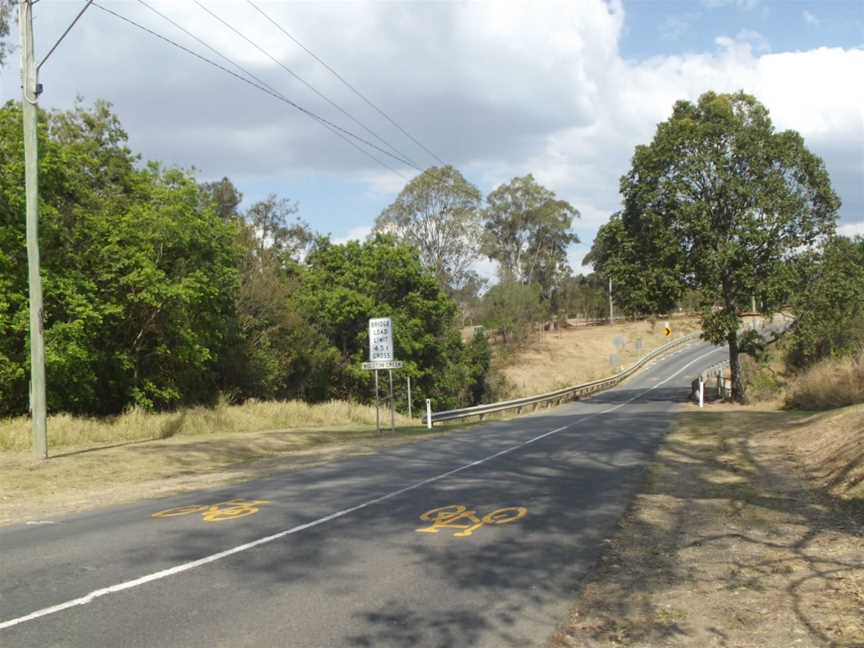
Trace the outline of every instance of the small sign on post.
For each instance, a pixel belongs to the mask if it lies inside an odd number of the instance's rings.
[[[395,409],[393,389],[392,369],[398,369],[403,367],[403,362],[394,360],[392,319],[388,318],[371,318],[368,323],[369,339],[369,361],[362,363],[362,369],[374,371],[375,377],[376,428],[380,433],[379,395],[379,370],[388,370],[389,376],[389,397],[391,428],[391,432],[395,432]]]
[[[370,361],[374,362],[379,361],[390,362],[394,361],[392,318],[374,318],[369,320],[369,345],[370,350],[369,357]]]

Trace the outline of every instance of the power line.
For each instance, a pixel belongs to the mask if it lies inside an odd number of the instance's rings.
[[[288,38],[302,49],[324,67],[355,94],[359,97],[368,105],[374,109],[413,142],[441,164],[446,166],[446,163],[437,155],[411,134],[382,109],[368,98],[353,85],[340,75],[337,71],[304,45],[292,35],[279,23],[255,4],[252,0],[245,0],[251,6],[278,29]]]
[[[215,19],[273,61],[293,77],[302,83],[314,93],[362,128],[398,155],[411,166],[417,170],[422,171],[420,167],[406,155],[338,104],[325,95],[257,43],[245,35],[232,25],[217,15],[198,0],[192,1],[209,15]]]
[[[273,93],[281,96],[282,100],[287,100],[284,94],[278,91],[271,85],[238,63],[222,53],[202,39],[183,27],[168,16],[160,12],[144,0],[138,0],[139,3],[168,22],[173,26],[199,43],[250,78]],[[384,162],[343,134],[329,125],[321,123],[331,132],[342,139],[354,148],[380,165],[403,178],[406,177],[396,169]]]
[[[165,42],[186,52],[204,62],[265,93],[289,105],[302,113],[324,125],[328,126],[353,139],[375,149],[381,153],[406,165],[411,166],[410,162],[387,151],[370,141],[301,106],[288,98],[235,72],[216,62],[134,21],[94,1],[92,5],[109,14],[140,29]]]
[[[404,179],[404,175],[397,170],[386,164],[364,149],[356,145],[358,142],[372,148],[386,156],[429,176],[435,181],[443,186],[449,186],[449,181],[430,169],[422,170],[410,161],[391,153],[372,142],[307,109],[273,89],[266,83],[259,83],[241,75],[189,48],[140,24],[135,21],[112,10],[94,1],[92,5],[109,14],[173,46],[216,68],[288,105],[323,125],[343,139],[350,138],[355,141],[349,141],[355,148],[371,159]],[[454,187],[450,188],[473,198],[473,192]],[[249,72],[220,53],[222,58],[249,74]]]
[[[93,2],[93,0],[87,0],[86,3],[63,33],[51,48],[36,68],[37,72],[43,65],[82,16]],[[36,3],[31,2],[31,6]]]

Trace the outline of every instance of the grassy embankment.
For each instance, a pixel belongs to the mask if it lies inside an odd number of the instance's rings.
[[[784,376],[778,364],[762,366],[762,396],[770,395],[766,385],[773,385],[773,399],[748,406],[713,404],[702,410],[687,405],[660,451],[643,488],[607,549],[598,567],[582,588],[569,622],[549,642],[556,648],[590,646],[594,648],[707,645],[776,648],[791,646],[864,647],[864,437],[864,357],[854,361],[827,362],[795,378]],[[814,413],[786,408],[805,404],[821,408],[851,401],[861,403]]]
[[[30,456],[30,421],[26,418],[0,420],[0,523],[7,523],[42,514],[87,508],[248,479],[277,469],[283,470],[355,454],[370,453],[380,447],[406,442],[430,432],[400,415],[395,436],[388,430],[379,435],[375,428],[375,408],[341,401],[312,405],[299,402],[258,402],[235,406],[222,403],[214,408],[193,408],[174,413],[151,414],[136,410],[110,419],[90,419],[61,415],[48,418],[50,460],[37,461]],[[382,410],[382,425],[389,425],[389,418]]]
[[[492,346],[495,351],[493,366],[506,380],[505,394],[510,397],[528,396],[605,377],[615,373],[609,357],[617,355],[622,366],[626,367],[655,348],[684,335],[700,330],[698,322],[695,318],[675,318],[670,321],[673,333],[669,338],[664,336],[663,320],[614,323],[614,325],[576,326],[538,335],[522,348],[510,351],[498,345]],[[619,350],[614,343],[617,339],[625,343]]]

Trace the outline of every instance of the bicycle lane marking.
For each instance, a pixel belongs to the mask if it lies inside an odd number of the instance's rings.
[[[665,379],[623,402],[608,409],[581,417],[576,421],[544,433],[493,454],[359,504],[250,542],[243,544],[188,562],[107,587],[95,590],[81,597],[69,600],[59,604],[37,610],[26,615],[0,622],[0,631],[69,609],[80,606],[86,605],[99,598],[131,589],[194,569],[326,523],[423,487],[508,454],[595,417],[613,412],[627,405],[678,376],[691,365],[706,357],[724,349],[716,348],[695,358]]]

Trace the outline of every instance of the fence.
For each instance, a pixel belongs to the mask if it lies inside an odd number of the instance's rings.
[[[426,425],[431,427],[433,423],[478,416],[482,420],[486,415],[514,409],[520,414],[522,409],[528,407],[535,409],[542,404],[556,404],[613,387],[629,377],[648,362],[668,351],[683,345],[699,337],[699,333],[691,333],[658,348],[646,355],[626,370],[609,377],[537,395],[506,401],[432,413],[427,407]]]

